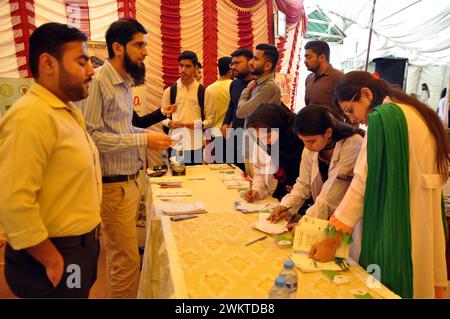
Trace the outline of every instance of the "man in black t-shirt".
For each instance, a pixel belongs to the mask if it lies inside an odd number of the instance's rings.
[[[248,83],[256,78],[256,76],[251,74],[248,63],[253,57],[253,52],[245,48],[240,48],[231,54],[232,59],[231,66],[235,80],[230,84],[230,102],[221,130],[224,137],[227,137],[227,130],[231,128],[235,129],[239,128],[243,129],[244,125],[245,119],[240,119],[236,116],[236,112],[242,91],[247,87]],[[236,136],[234,138],[234,164],[238,166],[243,171],[245,171],[245,167],[242,152],[242,141],[238,140]]]

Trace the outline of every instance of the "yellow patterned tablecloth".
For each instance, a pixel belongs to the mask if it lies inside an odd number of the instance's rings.
[[[237,200],[241,200],[238,190],[234,189],[227,189],[219,178],[219,171],[210,170],[207,166],[187,166],[187,175],[179,177],[183,180],[182,187],[193,191],[188,200],[192,202],[198,201],[203,202],[206,210],[211,213],[218,214],[227,213],[233,211],[233,203]],[[162,202],[158,198],[154,197],[153,205],[157,205]],[[159,187],[152,183],[151,188],[152,194]],[[236,172],[241,172],[237,167]],[[157,215],[160,212],[156,211]]]
[[[158,211],[156,202],[152,209],[153,217],[149,226],[139,293],[139,298],[266,298],[275,278],[280,271],[291,250],[287,248],[280,248],[269,235],[267,239],[255,243],[249,246],[244,246],[248,241],[261,237],[262,233],[252,228],[251,224],[256,221],[257,214],[243,214],[232,210],[232,201],[240,197],[235,190],[231,194],[220,182],[214,183],[218,173],[196,167],[196,172],[201,171],[206,177],[207,187],[197,191],[197,184],[193,186],[194,196],[199,196],[194,200],[202,200],[210,213],[201,215],[197,218],[174,222],[166,216],[162,216]],[[369,274],[356,264],[352,264],[351,269],[344,274],[350,279],[349,283],[337,286],[321,273],[302,273],[298,270],[299,278],[297,298],[355,298],[351,292],[354,288],[368,291],[375,298],[396,298],[397,296],[384,287],[369,289],[366,283]]]

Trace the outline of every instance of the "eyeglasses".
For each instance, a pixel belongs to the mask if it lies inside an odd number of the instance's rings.
[[[230,66],[228,67],[233,68],[231,67],[236,66],[242,62],[240,61],[234,61],[228,65]]]
[[[347,110],[350,105],[354,100],[358,94],[359,92],[357,91],[349,102],[348,102],[343,111],[344,111],[344,113],[348,115],[352,113],[353,113],[353,107],[348,113]]]

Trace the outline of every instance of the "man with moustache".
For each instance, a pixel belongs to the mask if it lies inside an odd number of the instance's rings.
[[[236,113],[240,97],[243,90],[247,87],[248,83],[256,78],[256,76],[250,73],[249,61],[253,59],[253,52],[245,48],[239,48],[231,54],[232,61],[230,66],[233,73],[234,79],[230,86],[230,102],[221,129],[223,136],[227,138],[227,147],[232,143],[234,156],[233,157],[234,164],[238,166],[243,171],[245,171],[245,167],[242,152],[242,139],[238,139],[235,134],[229,134],[229,129],[232,128],[236,130],[240,128],[243,129],[245,120],[237,117]],[[230,153],[232,152],[226,152],[228,158]]]
[[[195,79],[200,83],[204,83],[202,82],[203,76],[203,66],[200,61],[198,61],[195,67]]]
[[[140,154],[140,149],[147,147],[158,150],[164,150],[169,147],[171,140],[167,135],[150,131],[132,126],[133,102],[131,89],[133,85],[142,85],[145,80],[145,69],[144,60],[147,55],[146,29],[134,19],[121,19],[111,24],[106,33],[106,39],[109,58],[102,67],[98,68],[92,80],[89,97],[80,104],[83,112],[88,130],[99,149],[104,193],[102,205],[102,231],[107,260],[109,295],[114,298],[135,298],[137,294],[140,264],[137,239],[136,218],[140,196],[139,171],[143,167],[144,161]]]
[[[333,68],[329,62],[330,56],[330,47],[326,42],[317,40],[308,42],[305,46],[305,59],[304,63],[308,70],[312,72],[306,79],[305,84],[305,105],[324,105],[336,110],[339,115],[342,111],[335,105],[335,89],[339,81],[342,77],[343,73]]]
[[[5,278],[14,295],[23,298],[88,298],[90,290],[96,279],[99,250],[98,231],[102,193],[101,176],[97,148],[87,132],[81,112],[72,102],[87,97],[89,84],[94,70],[87,53],[85,34],[75,28],[57,23],[47,23],[39,27],[31,34],[29,46],[29,66],[35,81],[28,92],[15,103],[0,121],[0,179],[3,185],[0,194],[0,220],[7,242],[5,253]]]
[[[275,46],[268,44],[258,44],[255,49],[255,52],[253,58],[249,63],[251,73],[256,76],[256,79],[250,82],[241,94],[236,114],[238,118],[244,119],[250,116],[260,105],[265,103],[281,105],[281,91],[274,79],[275,75],[274,74],[279,57],[279,52]]]

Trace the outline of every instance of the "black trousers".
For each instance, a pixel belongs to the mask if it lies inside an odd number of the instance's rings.
[[[227,163],[230,163],[229,158],[229,153],[232,153],[232,158],[234,162],[234,166],[235,165],[240,168],[244,173],[245,171],[245,161],[243,151],[244,153],[243,145],[244,141],[243,139],[238,137],[239,136],[233,136],[233,141],[231,141],[231,138],[226,139],[226,147]]]
[[[45,267],[35,259],[25,250],[15,250],[7,243],[5,253],[5,267],[4,272],[7,283],[11,290],[17,297],[26,298],[88,298],[89,292],[97,277],[97,265],[100,247],[99,243],[98,236],[75,236],[71,237],[63,237],[50,239],[60,252],[64,260],[64,267],[63,276],[58,285],[54,288],[47,276]]]

